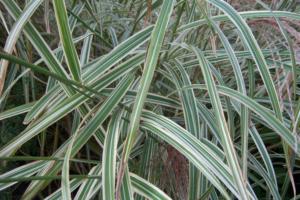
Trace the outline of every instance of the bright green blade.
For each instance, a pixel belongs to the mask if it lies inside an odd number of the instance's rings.
[[[64,1],[60,0],[54,0],[53,2],[53,6],[55,11],[56,19],[58,27],[60,37],[68,67],[71,73],[74,80],[79,81],[80,81],[81,77],[81,69],[78,56],[75,47],[73,43],[73,41],[70,28],[69,26],[67,13],[66,8]]]

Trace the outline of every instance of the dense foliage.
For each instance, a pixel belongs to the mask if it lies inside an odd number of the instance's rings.
[[[0,199],[125,199],[190,199],[296,199],[300,197],[299,159],[300,151],[299,131],[300,111],[299,65],[300,61],[300,4],[295,0],[132,0],[0,0],[0,126]]]

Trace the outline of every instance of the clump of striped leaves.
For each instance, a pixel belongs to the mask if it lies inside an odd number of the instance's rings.
[[[221,0],[190,0],[104,1],[30,0],[26,1],[0,0],[0,22],[2,27],[0,61],[0,119],[2,123],[0,157],[1,165],[0,194],[9,199],[127,199],[235,199],[278,199],[299,198],[297,187],[298,182],[300,145],[299,138],[300,104],[299,97],[299,6],[296,1],[258,1],[228,2]]]

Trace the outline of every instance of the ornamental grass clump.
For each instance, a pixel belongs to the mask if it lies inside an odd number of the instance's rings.
[[[300,152],[299,123],[300,119],[299,82],[300,4],[296,1],[289,1],[159,0],[136,1],[110,0],[51,0],[0,0],[0,110],[1,129],[0,136],[0,199],[101,199],[105,200],[184,199],[192,200],[205,199],[299,199],[299,158]]]

